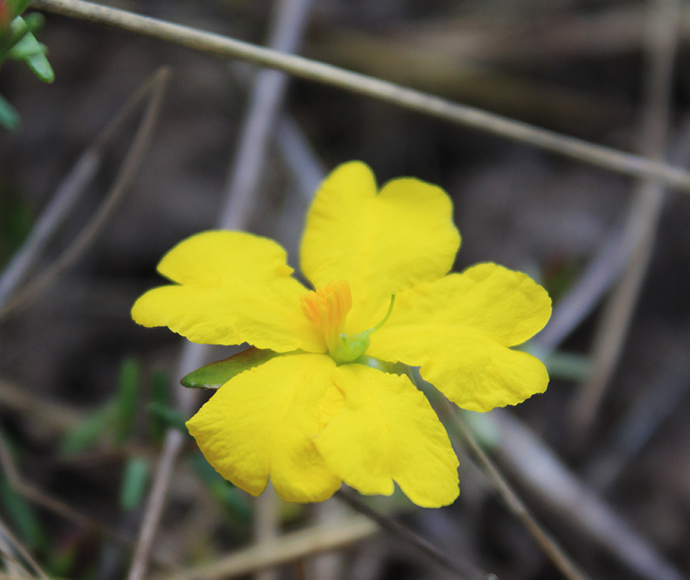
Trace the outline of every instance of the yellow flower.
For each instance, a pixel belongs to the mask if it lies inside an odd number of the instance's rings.
[[[278,494],[288,501],[324,501],[344,482],[364,494],[392,494],[395,482],[415,504],[432,508],[452,503],[459,494],[456,457],[444,428],[425,397],[406,376],[387,372],[374,359],[420,367],[421,375],[462,408],[480,411],[517,403],[547,388],[548,376],[542,363],[527,353],[510,349],[530,338],[546,324],[552,308],[546,291],[525,275],[491,263],[476,265],[459,274],[449,274],[461,239],[453,223],[451,200],[442,189],[413,178],[393,179],[378,192],[374,176],[366,164],[353,162],[339,166],[323,181],[310,210],[301,247],[302,272],[317,290],[311,292],[293,277],[283,248],[269,239],[242,232],[210,231],[193,236],[174,247],[161,261],[157,270],[175,284],[152,289],[136,301],[131,314],[143,326],[165,326],[197,343],[231,345],[245,343],[282,354],[231,378],[186,424],[205,456],[222,476],[253,495],[261,494],[270,478]]]

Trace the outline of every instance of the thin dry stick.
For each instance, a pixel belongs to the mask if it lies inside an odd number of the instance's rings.
[[[279,499],[270,481],[269,484],[262,494],[256,500],[254,505],[253,522],[253,533],[254,544],[259,547],[266,545],[273,541],[280,536],[280,506]],[[256,576],[256,580],[277,580],[277,570],[271,569],[265,569]]]
[[[598,496],[585,486],[562,462],[556,453],[508,411],[496,409],[490,412],[500,433],[500,443],[493,452],[496,458],[531,492],[531,496],[561,521],[577,528],[586,539],[605,549],[635,574],[650,580],[684,580],[685,576],[664,559],[660,553],[624,521]]]
[[[605,293],[618,279],[634,250],[639,244],[647,229],[641,220],[627,218],[622,229],[611,234],[605,245],[592,260],[582,275],[555,307],[547,326],[533,339],[533,345],[541,350],[540,356],[549,354],[593,311]],[[670,156],[676,165],[683,166],[690,164],[690,115],[685,117],[677,134]]]
[[[301,193],[305,198],[310,200],[319,183],[325,178],[325,170],[298,126],[292,118],[286,115],[280,120],[276,134],[276,140],[287,163],[292,170],[299,184]],[[385,529],[415,546],[441,564],[456,572],[464,573],[468,578],[485,578],[485,574],[468,564],[456,561],[422,537],[393,519],[370,508],[362,502],[357,494],[347,488],[343,488],[335,495],[358,511],[371,518]]]
[[[229,182],[226,205],[222,211],[219,227],[227,229],[241,229],[247,226],[251,210],[251,200],[257,187],[271,126],[274,121],[284,93],[285,81],[271,71],[271,75],[263,74],[258,77],[252,95],[249,113],[241,135],[238,149]],[[146,573],[147,563],[165,503],[176,461],[184,443],[184,438],[180,432],[174,429],[168,429],[162,453],[145,509],[134,558],[128,576],[128,580],[141,580]],[[270,42],[280,44],[281,49],[290,50],[296,47],[303,32],[308,3],[300,0],[298,4],[285,0],[275,16],[276,20]],[[178,376],[183,376],[203,365],[207,350],[206,346],[185,342],[178,369]],[[177,408],[185,414],[191,413],[196,405],[198,393],[191,389],[177,392]]]
[[[11,487],[18,493],[30,501],[70,521],[87,530],[92,530],[104,538],[114,542],[129,550],[133,549],[135,543],[130,539],[110,529],[94,519],[79,512],[65,503],[45,493],[32,484],[24,481],[5,443],[4,438],[0,435],[0,463]],[[155,563],[161,568],[168,571],[176,567],[172,564],[156,557]]]
[[[253,80],[250,95],[250,106],[243,123],[239,138],[239,147],[228,175],[226,190],[226,203],[221,214],[221,221],[227,229],[240,229],[247,216],[251,216],[253,199],[262,173],[267,148],[278,114],[283,102],[288,80],[286,75],[274,70],[261,70]],[[287,53],[295,52],[299,46],[307,24],[311,0],[279,0],[268,44],[272,49]]]
[[[148,147],[160,112],[164,91],[170,75],[168,68],[161,68],[154,75],[150,82],[151,97],[132,144],[113,184],[104,201],[96,213],[69,246],[50,266],[5,304],[0,310],[0,319],[9,313],[29,304],[42,294],[63,271],[70,266],[90,247],[112,215],[132,183],[143,160],[144,154]]]
[[[61,433],[67,432],[77,427],[82,419],[82,415],[70,407],[56,402],[46,400],[33,394],[30,390],[22,387],[3,378],[0,378],[0,406],[14,411],[20,414],[29,416],[41,423],[41,427],[49,427]]]
[[[4,572],[0,572],[0,580],[18,580],[18,578],[24,580],[26,576],[18,576],[14,574],[9,574]],[[53,576],[51,580],[63,580],[61,579]],[[2,556],[5,557],[5,555]]]
[[[49,578],[25,548],[4,525],[0,520],[0,546],[4,552],[3,556],[12,562],[12,566],[7,568],[11,572],[8,576],[12,577],[15,580],[24,576],[22,573],[27,571],[23,565],[10,553],[12,552],[21,557],[28,565],[32,567],[36,575],[43,580],[49,580]]]
[[[377,523],[381,527],[419,550],[447,569],[467,579],[480,580],[487,576],[469,564],[455,559],[412,530],[393,519],[372,509],[364,503],[356,492],[344,487],[336,492],[336,496],[353,508]]]
[[[53,195],[49,204],[40,217],[26,240],[3,271],[0,280],[0,308],[25,277],[29,269],[43,249],[50,238],[67,216],[100,167],[104,150],[112,138],[142,102],[160,84],[160,79],[156,74],[143,83],[127,101],[114,118],[90,146],[86,149]]]
[[[558,543],[539,523],[488,456],[484,452],[453,407],[446,400],[447,412],[452,422],[493,486],[509,508],[525,527],[533,538],[558,569],[570,580],[588,580],[589,578],[570,557]]]
[[[690,173],[665,164],[590,143],[450,101],[388,82],[301,57],[286,54],[222,36],[124,11],[77,0],[35,0],[32,6],[43,10],[112,26],[217,56],[237,59],[280,70],[305,79],[334,86],[458,124],[463,125],[525,143],[615,171],[637,177],[656,178],[671,187],[690,193]]]
[[[263,171],[266,153],[284,97],[289,77],[283,73],[273,70],[261,70],[254,78],[251,87],[249,100],[250,104],[239,135],[239,147],[229,171],[226,188],[226,203],[221,213],[221,221],[227,229],[239,229],[245,225],[252,213],[256,193]],[[268,44],[273,49],[288,53],[294,52],[299,48],[308,20],[312,0],[280,0],[275,4]],[[269,486],[255,502],[254,537],[257,543],[273,540],[279,533],[279,502],[273,487]],[[258,580],[275,580],[275,571],[267,570],[257,576]]]
[[[588,484],[600,494],[611,488],[621,474],[647,444],[660,425],[668,418],[681,408],[681,402],[690,389],[690,373],[687,363],[687,355],[690,345],[687,332],[666,355],[662,363],[662,370],[647,383],[645,392],[635,400],[623,417],[619,419],[608,442],[604,443],[600,451],[590,459],[582,471]]]
[[[594,359],[592,376],[582,387],[573,404],[573,425],[579,440],[587,432],[595,418],[607,386],[617,366],[653,251],[655,235],[661,212],[664,196],[664,187],[656,180],[647,180],[640,184],[632,204],[630,221],[636,223],[642,232],[621,280],[608,302],[601,324],[595,337],[593,347]],[[668,133],[674,61],[678,43],[678,25],[681,9],[681,0],[653,0],[649,5],[650,30],[649,35],[649,70],[647,84],[647,103],[641,138],[641,149],[644,155],[659,160],[663,155]]]
[[[570,59],[588,57],[602,57],[633,52],[642,48],[644,31],[649,17],[644,5],[636,3],[622,3],[606,9],[606,3],[602,3],[601,9],[591,13],[563,11],[551,18],[540,16],[531,21],[519,18],[513,23],[501,21],[497,27],[494,21],[479,18],[474,21],[466,17],[438,19],[412,25],[390,27],[385,38],[402,41],[451,56],[459,62],[476,61],[495,63],[517,63]],[[680,33],[685,41],[690,37],[690,11],[684,10],[680,19]]]
[[[332,550],[339,550],[371,536],[379,531],[379,527],[367,518],[360,516],[356,516],[345,519],[336,525],[322,525],[283,535],[270,543],[253,546],[233,553],[211,564],[188,570],[169,576],[156,576],[154,580],[218,580],[235,577],[295,561],[299,559]]]

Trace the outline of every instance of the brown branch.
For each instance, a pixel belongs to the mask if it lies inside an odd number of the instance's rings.
[[[457,560],[435,546],[430,542],[410,529],[390,517],[375,511],[362,501],[358,494],[349,488],[343,487],[336,492],[336,496],[350,506],[375,522],[384,529],[421,551],[443,567],[457,574],[462,575],[460,579],[479,580],[484,579],[486,575],[468,563]]]
[[[132,550],[135,543],[129,538],[118,533],[103,525],[96,520],[79,512],[65,503],[45,493],[32,484],[24,481],[6,445],[4,438],[0,435],[0,463],[11,487],[18,493],[30,501],[70,521],[87,530],[92,530],[101,536],[127,549]],[[176,567],[169,562],[156,558],[156,564],[163,569],[170,570]]]
[[[535,518],[527,507],[495,465],[479,445],[472,434],[467,428],[455,409],[446,401],[448,415],[465,444],[477,461],[496,491],[504,501],[510,510],[521,522],[539,546],[559,570],[570,580],[589,580],[589,576],[585,574],[558,543]]]
[[[109,192],[97,212],[64,252],[42,273],[8,301],[0,310],[0,319],[8,314],[33,302],[48,288],[63,271],[69,267],[91,246],[114,212],[132,183],[143,160],[144,154],[151,140],[154,128],[160,112],[164,91],[170,75],[169,69],[164,67],[157,71],[124,107],[123,113],[129,111],[131,101],[138,102],[141,92],[151,91],[151,96],[132,144]],[[112,126],[106,131],[106,135],[110,135]]]
[[[690,173],[668,165],[560,134],[475,108],[459,104],[415,90],[312,60],[254,45],[218,35],[140,15],[79,0],[34,0],[33,7],[71,17],[112,26],[142,35],[221,57],[244,60],[265,67],[277,69],[305,79],[326,84],[374,98],[453,123],[466,126],[524,143],[614,171],[638,177],[653,178],[682,191],[690,192]]]

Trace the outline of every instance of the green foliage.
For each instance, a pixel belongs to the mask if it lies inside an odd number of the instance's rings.
[[[144,496],[149,477],[149,463],[144,457],[130,457],[126,464],[120,494],[120,505],[123,511],[131,511],[140,505]]]
[[[50,83],[54,81],[54,72],[46,56],[47,49],[44,44],[39,43],[31,31],[40,27],[43,23],[43,19],[42,15],[36,13],[28,15],[25,20],[18,16],[15,20],[22,21],[24,33],[22,37],[8,52],[8,57],[17,60],[23,60],[36,76],[43,82]]]
[[[194,454],[189,457],[188,463],[194,472],[217,500],[222,504],[228,513],[234,520],[245,524],[250,522],[251,516],[251,505],[247,496],[219,474],[215,470],[206,460],[201,454]]]
[[[121,366],[118,384],[119,386],[116,401],[116,413],[114,419],[114,431],[116,443],[121,444],[125,443],[131,435],[136,417],[139,400],[140,386],[140,370],[138,362],[133,359],[129,358],[124,360]]]
[[[166,428],[172,428],[176,429],[190,437],[189,433],[185,424],[186,420],[185,416],[177,410],[161,404],[152,402],[148,407],[149,414],[158,421]]]
[[[64,437],[59,446],[60,453],[68,455],[79,453],[89,449],[96,445],[101,438],[109,429],[113,423],[116,412],[116,407],[112,402],[91,414],[85,419],[73,430]]]
[[[60,452],[67,454],[72,454],[84,451],[94,446],[102,437],[109,435],[117,446],[121,446],[129,440],[133,432],[138,408],[140,390],[139,365],[134,359],[125,359],[122,363],[118,380],[118,389],[115,398],[92,413],[75,429],[64,438],[60,446]]]
[[[10,8],[11,12],[15,15],[19,15],[23,13],[30,5],[32,0],[6,0]]]
[[[158,409],[166,409],[170,407],[171,398],[170,387],[168,376],[164,373],[159,371],[153,374],[152,380],[151,405]],[[151,407],[149,407],[149,435],[152,441],[157,443],[161,443],[168,427],[169,423],[159,415],[151,411]]]
[[[54,72],[46,56],[47,48],[35,38],[35,33],[42,28],[44,21],[43,15],[36,13],[29,14],[25,18],[20,15],[29,7],[30,0],[0,0],[0,67],[7,58],[23,61],[40,80],[47,83],[53,82],[55,77]],[[19,115],[9,102],[0,95],[0,125],[10,130],[18,128],[20,121]]]
[[[33,214],[27,201],[18,195],[13,195],[0,181],[0,268],[4,265],[10,257],[21,245],[31,230],[33,219]],[[0,96],[0,117],[2,114],[1,110],[3,100]]]
[[[51,578],[65,578],[69,576],[74,567],[79,555],[79,541],[74,539],[71,541],[49,546],[50,552],[47,557],[48,561],[47,567]]]
[[[483,413],[461,409],[459,410],[467,427],[470,430],[477,441],[484,449],[495,449],[500,443],[501,434],[499,429],[490,413]]]
[[[5,473],[0,475],[0,502],[3,506],[9,519],[21,538],[32,550],[36,550],[45,545],[45,534],[33,506],[19,493],[12,486]],[[15,455],[13,446],[1,430],[0,435],[9,454]]]
[[[551,377],[580,382],[588,379],[591,371],[591,359],[587,356],[575,353],[555,352],[542,359]]]
[[[10,103],[0,94],[0,125],[9,130],[14,130],[18,128],[20,124],[20,118],[18,113]]]
[[[260,365],[282,354],[271,350],[252,347],[242,352],[225,359],[207,365],[187,375],[180,381],[184,387],[195,388],[217,389],[230,379],[244,371]]]
[[[40,523],[32,505],[10,485],[4,475],[0,480],[0,498],[8,516],[22,540],[34,551],[44,544],[45,540],[45,536]]]

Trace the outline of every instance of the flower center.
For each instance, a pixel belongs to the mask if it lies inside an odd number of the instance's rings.
[[[318,328],[323,331],[330,355],[337,364],[343,364],[355,361],[365,353],[370,344],[370,334],[379,328],[389,319],[396,296],[391,297],[390,307],[384,319],[374,327],[350,336],[343,332],[347,315],[352,307],[352,299],[350,287],[347,281],[343,280],[329,282],[323,287],[300,296],[302,310],[307,319]]]

